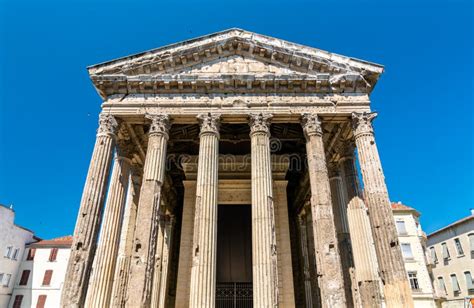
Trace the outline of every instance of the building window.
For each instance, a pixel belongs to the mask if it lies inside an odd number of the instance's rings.
[[[13,275],[9,274],[5,274],[4,277],[3,281],[3,285],[4,287],[8,287],[11,279],[11,276]]]
[[[30,276],[30,270],[24,270],[22,273],[19,283],[19,285],[24,286],[28,284],[29,274]]]
[[[49,261],[52,262],[56,261],[57,258],[58,248],[52,248],[50,252]]]
[[[457,278],[458,277],[454,274],[452,274],[451,277],[451,281],[454,295],[458,295],[460,292],[461,291],[460,288]]]
[[[443,243],[441,244],[442,246],[443,259],[445,260],[449,260],[450,258],[450,256],[448,248],[446,243]]]
[[[44,308],[45,306],[47,295],[39,295],[38,298],[36,308]]]
[[[412,290],[416,291],[420,291],[419,284],[417,276],[417,272],[413,271],[409,271],[408,274],[410,285]]]
[[[468,290],[470,291],[474,291],[474,283],[470,272],[468,271],[464,272],[464,273],[466,281],[466,285]]]
[[[21,249],[17,248],[16,248],[13,253],[12,258],[13,260],[17,260],[18,258],[19,250]]]
[[[6,249],[4,256],[6,258],[10,258],[13,248],[13,246],[8,246]]]
[[[400,221],[396,221],[396,227],[399,235],[406,235],[407,233],[405,222],[406,221],[398,220]]]
[[[48,286],[50,285],[53,272],[52,270],[46,270],[44,276],[42,285],[44,286]]]
[[[402,243],[401,246],[402,252],[404,259],[408,260],[413,259],[413,253],[412,255],[411,245],[408,243]]]
[[[21,308],[22,301],[23,299],[23,295],[16,295],[14,301],[13,306],[11,307],[16,308]]]
[[[434,263],[437,263],[438,261],[436,253],[435,247],[430,247],[431,258]]]
[[[470,247],[471,254],[471,258],[474,258],[474,234],[470,234],[468,235],[469,239]]]
[[[457,239],[454,239],[455,245],[457,252],[458,256],[460,256],[464,255],[464,254],[461,242],[460,242],[459,238],[455,238]]]
[[[440,290],[445,294],[447,294],[447,292],[443,277],[438,277],[438,282]]]
[[[35,255],[36,251],[36,248],[30,248],[28,252],[27,259],[25,260],[30,261],[34,260]]]

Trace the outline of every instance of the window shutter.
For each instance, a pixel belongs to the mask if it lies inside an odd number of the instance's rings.
[[[396,221],[396,225],[398,232],[400,235],[404,235],[407,234],[406,225],[405,226],[405,221]]]
[[[433,262],[437,262],[438,261],[437,258],[436,251],[434,247],[431,247],[430,249],[431,253],[431,257]]]
[[[4,257],[6,258],[10,258],[11,253],[13,248],[12,246],[8,246],[6,249]]]
[[[23,286],[28,284],[29,274],[30,276],[30,270],[24,270],[22,273],[21,279],[20,280],[19,285]]]
[[[439,286],[440,288],[444,293],[445,295],[446,293],[446,287],[444,281],[445,280],[441,277],[438,277]]]
[[[3,286],[8,287],[11,279],[12,274],[6,274],[5,276],[5,280]]]
[[[405,259],[412,259],[413,257],[412,251],[411,249],[411,245],[408,243],[402,243],[401,245],[402,249],[402,253]]]
[[[58,250],[58,248],[52,248],[50,252],[49,261],[51,262],[56,261]]]
[[[44,277],[42,285],[44,286],[48,286],[50,285],[53,272],[52,270],[46,270],[44,276]]]
[[[468,270],[467,272],[463,273],[465,274],[466,283],[468,291],[469,290],[470,290],[474,289],[474,286],[471,274]]]
[[[36,308],[44,308],[45,306],[47,295],[40,295],[39,294],[37,303]]]
[[[454,274],[452,275],[451,276],[451,280],[452,284],[453,292],[460,292],[460,290],[457,278],[455,274]]]
[[[36,248],[30,248],[28,253],[27,260],[29,261],[34,260],[35,255],[36,251]]]
[[[474,251],[474,234],[469,234],[470,250],[473,251]]]
[[[449,256],[449,251],[446,243],[442,243],[443,257],[443,259],[449,259],[450,255]]]
[[[23,295],[16,295],[14,300],[13,307],[14,308],[21,308],[22,301],[23,299]]]

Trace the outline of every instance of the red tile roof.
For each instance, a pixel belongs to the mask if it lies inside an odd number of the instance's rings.
[[[52,239],[48,240],[41,240],[37,242],[30,244],[30,247],[69,247],[72,245],[73,237],[70,235],[66,236],[65,236]]]
[[[391,205],[393,211],[406,211],[413,212],[416,216],[420,216],[420,214],[417,210],[413,208],[403,204],[400,202],[392,202]]]

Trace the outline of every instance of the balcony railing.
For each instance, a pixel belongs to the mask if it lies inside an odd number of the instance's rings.
[[[253,296],[252,283],[217,283],[216,292],[216,308],[253,308],[253,302],[252,298]]]

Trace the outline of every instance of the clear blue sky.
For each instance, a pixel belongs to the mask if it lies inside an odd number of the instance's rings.
[[[376,136],[391,198],[417,208],[422,214],[422,226],[429,232],[467,215],[473,204],[473,31],[474,25],[472,0],[420,1],[407,0],[389,1],[154,1],[0,1],[0,204],[14,204],[18,224],[34,230],[40,237],[48,238],[72,234],[94,141],[101,101],[88,78],[86,66],[183,40],[233,27],[237,27],[385,65],[386,69],[372,95],[373,108],[380,113],[376,123]]]

